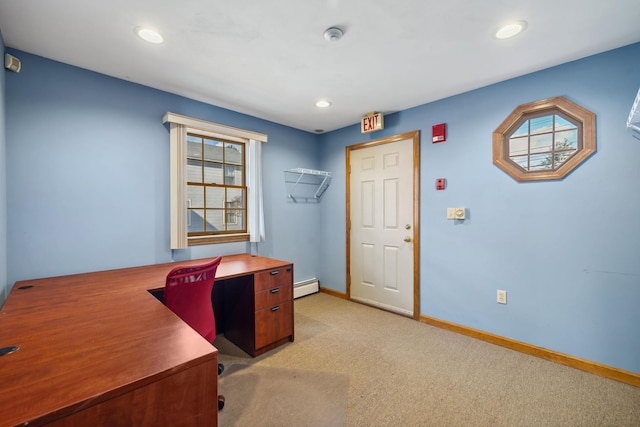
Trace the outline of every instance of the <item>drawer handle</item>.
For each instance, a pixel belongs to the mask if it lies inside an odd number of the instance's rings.
[[[270,293],[275,294],[279,292],[279,288],[274,288],[270,290]]]
[[[274,312],[278,311],[280,307],[278,306],[274,306],[276,307],[273,307],[272,306],[271,311]]]
[[[276,271],[272,271],[269,273],[273,276],[279,274],[279,270],[274,270]]]

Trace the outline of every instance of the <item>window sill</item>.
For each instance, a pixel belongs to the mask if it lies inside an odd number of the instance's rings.
[[[227,243],[234,242],[249,241],[250,235],[242,233],[244,234],[229,234],[213,236],[206,236],[188,237],[188,245],[192,246],[210,244]]]

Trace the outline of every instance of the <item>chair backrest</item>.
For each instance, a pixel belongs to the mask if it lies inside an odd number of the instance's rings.
[[[211,298],[211,294],[217,269],[222,257],[217,257],[212,261],[205,264],[188,266],[177,266],[169,272],[166,279],[164,298],[165,305],[207,340],[212,343],[216,336],[216,327]]]

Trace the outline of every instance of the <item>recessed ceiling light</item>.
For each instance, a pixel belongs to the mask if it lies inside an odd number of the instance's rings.
[[[527,25],[526,21],[516,21],[511,23],[510,23],[499,28],[495,34],[496,39],[505,39],[513,37],[526,29]]]
[[[158,44],[163,42],[163,37],[156,31],[149,28],[141,27],[137,27],[133,30],[139,37],[146,41],[151,43]]]
[[[326,100],[318,100],[315,105],[320,108],[325,108],[330,106],[331,104],[332,103]]]

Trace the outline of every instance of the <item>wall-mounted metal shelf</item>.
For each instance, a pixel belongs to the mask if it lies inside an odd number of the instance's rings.
[[[288,197],[297,202],[302,200],[307,201],[319,201],[322,196],[331,183],[331,176],[330,172],[300,168],[290,169],[284,171],[285,181],[287,188]]]
[[[634,138],[640,139],[640,90],[639,90],[631,109],[627,122],[627,128],[632,130]]]

